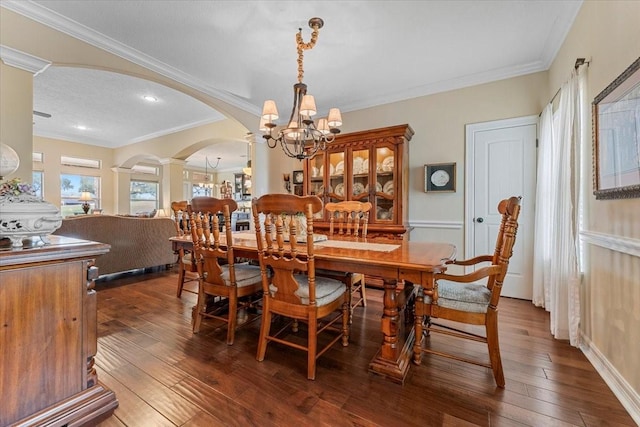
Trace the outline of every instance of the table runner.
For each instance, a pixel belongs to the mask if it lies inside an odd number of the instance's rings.
[[[326,240],[328,241],[318,242],[313,246],[320,247],[331,247],[348,249],[367,250],[386,252],[390,252],[399,248],[400,248],[400,245],[388,244],[373,243],[363,242],[356,242],[337,240]]]
[[[234,238],[252,240],[256,241],[256,234],[252,232],[235,232],[233,234]],[[314,242],[318,242],[327,240],[328,236],[324,234],[314,234]],[[306,235],[299,235],[297,239],[298,243],[302,243],[306,242]],[[285,241],[288,241],[288,237],[289,236],[285,237]]]

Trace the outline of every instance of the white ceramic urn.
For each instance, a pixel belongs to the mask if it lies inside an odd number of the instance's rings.
[[[30,194],[7,194],[0,196],[0,238],[9,238],[12,243],[12,247],[18,248],[23,246],[23,239],[33,237],[39,237],[45,244],[49,244],[48,236],[60,227],[62,223],[62,218],[57,207],[50,203]]]

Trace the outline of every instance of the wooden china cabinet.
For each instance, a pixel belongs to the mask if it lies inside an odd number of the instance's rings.
[[[348,200],[371,202],[373,206],[369,218],[368,237],[372,238],[381,237],[397,239],[408,239],[407,217],[408,213],[408,144],[414,133],[413,129],[407,124],[337,135],[334,141],[327,145],[327,150],[319,153],[304,162],[304,185],[305,193],[319,196],[324,203]],[[319,212],[313,227],[321,232],[329,229],[328,218],[324,212]]]

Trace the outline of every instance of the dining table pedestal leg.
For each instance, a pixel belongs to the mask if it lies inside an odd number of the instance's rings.
[[[386,377],[392,381],[402,384],[408,372],[410,364],[414,339],[414,333],[412,322],[409,322],[410,330],[406,331],[405,324],[406,308],[408,303],[414,295],[414,286],[409,284],[399,291],[397,280],[390,280],[384,279],[383,313],[381,321],[381,328],[383,335],[382,345],[369,365],[369,371]]]

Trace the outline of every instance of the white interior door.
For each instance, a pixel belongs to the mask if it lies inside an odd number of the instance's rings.
[[[518,231],[512,257],[502,291],[503,296],[532,300],[533,236],[536,163],[537,115],[520,118],[466,125],[466,180],[465,259],[484,254],[493,254],[501,218],[497,211],[499,201],[512,196],[522,196]]]

